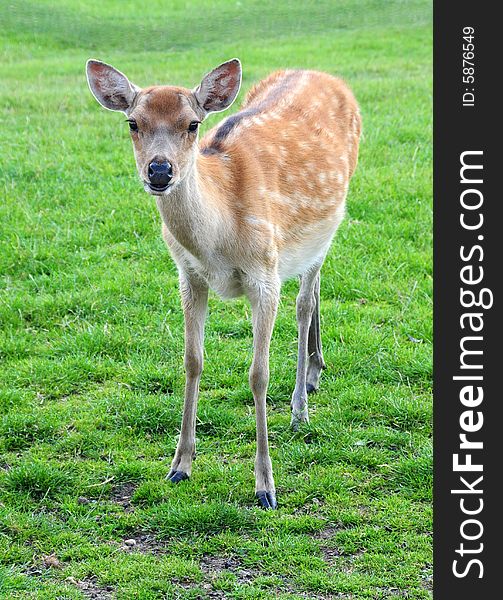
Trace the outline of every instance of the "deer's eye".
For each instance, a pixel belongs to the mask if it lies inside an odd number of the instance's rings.
[[[198,121],[193,121],[189,124],[188,131],[190,132],[194,132],[197,130],[199,123]]]
[[[135,132],[138,131],[138,125],[136,121],[134,120],[128,120],[128,122],[130,130],[131,131]]]

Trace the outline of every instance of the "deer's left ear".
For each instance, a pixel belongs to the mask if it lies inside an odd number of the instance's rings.
[[[242,72],[241,67],[241,62],[237,59],[233,59],[220,65],[205,76],[198,87],[194,91],[194,95],[200,107],[208,114],[214,112],[220,112],[228,108],[234,101],[240,89]]]

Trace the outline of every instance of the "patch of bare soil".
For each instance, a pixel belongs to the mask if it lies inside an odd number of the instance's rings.
[[[409,598],[411,597],[408,591],[404,590],[401,590],[397,588],[379,588],[383,599],[388,598]]]
[[[112,586],[101,586],[97,584],[97,578],[93,576],[82,580],[76,580],[72,577],[68,577],[66,581],[78,587],[85,597],[94,600],[111,600],[114,598]]]
[[[87,598],[94,600],[113,600],[114,596],[113,591],[113,587],[109,586],[101,586],[97,584],[97,577],[92,577],[81,580],[77,580],[72,577],[67,577],[65,581],[77,587],[83,594]],[[42,557],[41,563],[37,565],[33,565],[24,569],[25,574],[31,577],[40,577],[49,570],[55,569],[59,569],[63,566],[54,554]]]
[[[340,530],[341,532],[341,528],[333,527],[326,527],[318,532],[313,536],[315,539],[324,540],[329,540],[333,538]]]
[[[114,487],[110,497],[111,501],[118,505],[122,506],[125,512],[132,512],[134,508],[131,503],[131,499],[133,495],[136,490],[136,485],[132,483],[124,483],[124,484]]]
[[[432,565],[430,564],[423,569],[421,573],[421,584],[423,588],[430,592],[434,591],[433,590],[433,578]]]
[[[215,589],[214,585],[221,573],[228,572],[235,576],[237,585],[252,585],[255,579],[263,574],[259,569],[243,565],[241,560],[235,556],[226,556],[204,555],[199,563],[204,578],[202,583],[187,582],[174,580],[174,584],[186,589],[202,588],[203,593],[197,600],[215,600],[229,598],[228,594],[223,590]],[[123,540],[120,547],[121,551],[130,552],[151,553],[157,555],[167,552],[166,546],[149,533],[143,532],[136,532],[131,538]],[[310,600],[347,600],[351,597],[341,594],[327,594],[299,591],[287,577],[281,577],[282,580],[277,590],[270,589],[271,597],[275,597],[280,592],[288,592]],[[334,566],[336,557],[340,554],[338,548],[327,545],[321,545],[321,551],[328,565]],[[338,530],[336,527],[324,529],[315,535],[315,539],[330,541]],[[103,598],[97,595],[98,599]]]
[[[228,571],[232,573],[236,576],[238,584],[250,584],[254,579],[260,575],[259,571],[255,569],[243,567],[240,561],[235,557],[222,557],[205,555],[200,562],[200,566],[205,576],[214,579],[222,572]]]
[[[205,580],[202,586],[205,591],[207,598],[212,599],[227,598],[225,591],[213,589],[212,580],[216,579],[220,573],[227,571],[233,573],[236,577],[238,585],[248,585],[252,584],[254,580],[262,574],[258,569],[248,567],[244,567],[239,559],[235,557],[228,557],[210,556],[208,555],[203,557],[200,563],[201,568],[205,576]],[[325,600],[348,599],[350,598],[341,594],[335,595],[298,591],[294,586],[286,577],[281,577],[282,581],[279,588],[275,590],[270,590],[271,597],[276,597],[279,592],[287,592],[311,600]]]
[[[123,540],[121,547],[121,550],[130,552],[149,553],[156,555],[162,554],[166,552],[166,547],[150,533],[142,532],[137,532],[130,538]]]
[[[320,550],[325,561],[330,566],[334,566],[337,557],[338,557],[342,554],[332,541],[339,530],[335,527],[328,527],[316,533],[313,537],[321,542],[320,545]]]
[[[213,583],[222,572],[232,572],[236,577],[237,583],[241,585],[246,585],[251,583],[261,573],[257,570],[243,567],[239,559],[235,557],[226,557],[206,555],[200,560],[200,567],[204,574],[204,579],[202,587],[205,592],[205,598],[212,599],[224,599],[228,597],[225,591],[213,588]]]

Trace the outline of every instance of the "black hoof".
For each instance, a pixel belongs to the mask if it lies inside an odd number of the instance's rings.
[[[173,470],[168,473],[167,479],[173,483],[178,483],[184,480],[189,479],[189,475],[186,473],[182,471],[173,471]]]
[[[307,383],[306,386],[306,390],[307,394],[312,394],[310,393],[316,392],[317,388],[313,385],[311,383]]]
[[[262,508],[267,510],[270,509],[277,509],[277,503],[276,499],[275,492],[270,492],[263,490],[255,492],[255,495],[259,502]]]

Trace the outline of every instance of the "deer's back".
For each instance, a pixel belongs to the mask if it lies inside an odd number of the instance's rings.
[[[240,110],[224,120],[210,131],[201,141],[201,151],[203,155],[219,155],[237,159],[241,155],[262,168],[269,186],[283,183],[284,192],[294,192],[300,188],[310,190],[308,185],[302,186],[303,181],[310,183],[311,175],[325,173],[328,179],[333,175],[345,175],[350,178],[356,165],[360,123],[359,110],[353,94],[342,80],[322,72],[302,70],[276,71],[254,86],[248,93]],[[333,153],[340,150],[337,160],[333,160]],[[340,179],[334,176],[334,184]],[[326,182],[322,175],[321,182]],[[338,167],[337,173],[332,172]]]
[[[267,240],[278,248],[280,267],[284,279],[302,272],[325,251],[344,214],[344,205],[350,178],[356,166],[361,125],[358,107],[352,93],[343,81],[326,73],[301,70],[277,71],[253,87],[247,95],[240,111],[223,120],[201,140],[201,160],[206,162],[209,172],[213,168],[221,171],[220,181],[225,181],[221,188],[224,200],[232,212],[241,238]]]

